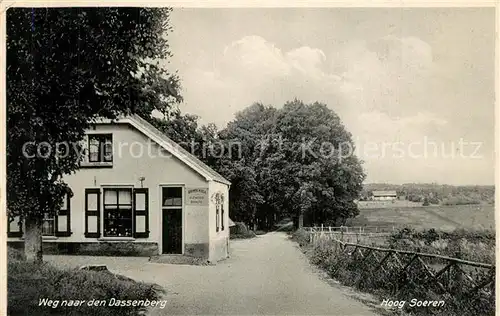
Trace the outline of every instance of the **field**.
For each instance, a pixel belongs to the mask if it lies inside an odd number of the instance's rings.
[[[406,207],[420,207],[422,206],[422,202],[414,202],[406,200],[393,200],[391,201],[360,201],[356,204],[358,204],[358,208],[363,209],[383,208]]]
[[[494,205],[469,205],[447,206],[431,206],[427,207],[417,206],[413,207],[409,206],[400,206],[394,205],[389,202],[383,207],[379,204],[375,208],[360,207],[360,214],[355,218],[348,221],[347,226],[358,226],[397,227],[410,226],[416,229],[427,229],[434,228],[438,230],[450,231],[458,228],[478,230],[488,229],[495,230]]]

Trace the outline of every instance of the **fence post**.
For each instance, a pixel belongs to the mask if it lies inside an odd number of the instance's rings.
[[[454,295],[459,294],[459,296],[462,292],[463,279],[463,275],[462,271],[459,266],[457,262],[453,267],[453,272],[450,279],[452,281],[452,285],[451,290],[453,294]],[[460,252],[456,252],[455,255],[456,258],[461,259],[462,257]]]

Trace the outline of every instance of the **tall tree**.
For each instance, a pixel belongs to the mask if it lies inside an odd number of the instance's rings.
[[[243,221],[252,225],[255,230],[258,226],[260,210],[266,207],[266,187],[262,186],[261,179],[261,165],[265,158],[263,154],[269,141],[274,137],[273,132],[276,122],[275,122],[277,110],[275,108],[258,103],[256,103],[236,114],[235,120],[229,123],[225,129],[220,132],[220,139],[224,140],[225,146],[228,150],[222,163],[219,172],[227,177],[232,183],[230,190],[230,200],[231,212],[236,220]],[[236,144],[240,146],[233,146]]]
[[[345,128],[337,115],[324,104],[318,103],[308,104],[295,100],[287,103],[280,109],[256,103],[236,114],[235,119],[219,132],[214,125],[199,126],[197,116],[175,112],[161,119],[151,118],[151,122],[171,138],[231,181],[230,200],[231,217],[235,220],[245,222],[254,228],[269,229],[277,219],[287,216],[296,217],[305,216],[306,224],[319,223],[341,223],[359,213],[354,200],[359,197],[365,176],[359,160],[354,154],[354,146],[351,135]],[[225,153],[221,154],[218,150],[222,145]]]
[[[219,148],[215,145],[219,140],[217,127],[212,123],[205,125],[199,125],[198,121],[199,117],[191,114],[183,114],[177,109],[169,113],[161,118],[152,116],[148,119],[150,123],[165,134],[183,148],[213,168],[218,170],[221,160],[218,153]]]
[[[305,214],[308,223],[315,221],[318,223],[343,221],[347,218],[357,215],[357,208],[354,201],[359,195],[362,189],[362,183],[365,177],[361,163],[355,155],[355,147],[350,133],[346,130],[339,117],[324,104],[319,103],[307,104],[297,100],[285,104],[278,118],[279,126],[278,130],[284,140],[282,148],[288,164],[281,168],[281,176],[284,180],[283,190],[281,194],[285,196],[283,208],[289,211],[291,215]]]
[[[354,146],[351,135],[342,124],[339,117],[325,105],[320,103],[306,104],[297,100],[285,104],[281,109],[255,104],[236,115],[236,119],[228,124],[227,128],[220,133],[220,137],[228,141],[241,143],[241,151],[225,161],[226,167],[220,171],[232,181],[230,198],[233,207],[231,210],[237,220],[257,221],[262,228],[268,228],[275,218],[286,216],[298,217],[305,214],[307,222],[334,222],[355,216],[358,211],[354,201],[359,195],[365,175],[362,170],[361,163],[354,154]]]
[[[9,217],[20,216],[25,224],[25,253],[28,259],[37,262],[42,261],[42,236],[41,227],[44,214],[57,212],[68,189],[61,177],[77,170],[82,156],[77,144],[81,141],[92,119],[99,117],[114,118],[118,115],[134,112],[148,117],[154,109],[166,114],[172,103],[182,100],[178,93],[179,81],[176,75],[161,67],[158,61],[171,57],[166,35],[171,29],[169,22],[170,9],[134,8],[12,8],[7,11],[7,204]]]

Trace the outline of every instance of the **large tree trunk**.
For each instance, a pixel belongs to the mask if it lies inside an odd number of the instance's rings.
[[[257,230],[257,211],[256,206],[253,206],[252,219],[252,228],[254,232]]]
[[[25,241],[24,250],[27,261],[31,262],[40,263],[43,261],[42,240],[42,223],[41,219],[30,216],[27,216],[25,220]]]

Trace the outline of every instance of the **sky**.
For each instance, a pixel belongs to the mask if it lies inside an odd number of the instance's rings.
[[[356,154],[362,159],[368,182],[401,183],[494,184],[494,80],[495,8],[406,8],[309,8],[227,9],[175,8],[171,15],[171,24],[175,30],[168,36],[173,55],[168,67],[177,70],[182,82],[183,103],[179,107],[184,112],[199,115],[201,123],[215,123],[221,128],[234,118],[235,113],[256,102],[278,107],[295,98],[308,102],[321,101],[338,114],[357,146]]]

